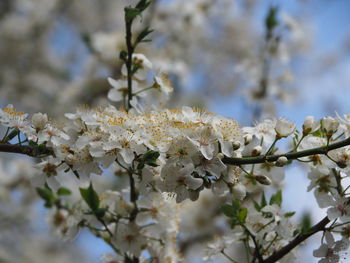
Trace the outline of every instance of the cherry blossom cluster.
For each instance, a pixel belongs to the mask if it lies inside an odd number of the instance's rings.
[[[36,166],[39,173],[32,177],[33,184],[38,187],[39,195],[46,199],[46,205],[52,208],[52,223],[63,238],[73,238],[81,227],[87,227],[123,253],[127,253],[131,257],[140,257],[142,251],[147,248],[153,258],[171,258],[171,262],[177,262],[180,257],[175,242],[179,227],[177,211],[180,207],[176,204],[188,199],[195,201],[200,197],[200,192],[209,187],[217,197],[224,197],[223,214],[230,219],[232,230],[209,245],[206,259],[222,254],[229,256],[236,242],[249,238],[247,244],[252,255],[258,251],[261,258],[269,256],[295,238],[298,228],[289,221],[294,213],[282,211],[282,192],[278,192],[267,202],[262,190],[268,185],[280,186],[283,182],[285,165],[294,159],[291,154],[329,146],[348,138],[350,122],[348,116],[334,118],[328,117],[318,121],[311,117],[306,118],[301,131],[297,131],[294,124],[285,119],[266,120],[253,127],[239,127],[236,121],[194,108],[184,107],[180,110],[152,110],[142,113],[121,111],[112,106],[101,108],[80,107],[76,113],[66,113],[66,123],[57,123],[49,120],[46,114],[36,113],[29,119],[27,114],[17,111],[11,104],[0,110],[0,123],[9,129],[2,141],[8,144],[17,136],[21,146],[28,145],[36,150],[37,156],[47,155],[47,148],[52,152]],[[313,254],[317,257],[330,257],[339,258],[338,254],[347,249],[349,237],[348,224],[350,209],[346,181],[350,159],[349,145],[317,154],[310,153],[297,159],[308,164],[310,184],[308,190],[313,190],[320,208],[327,208],[328,220],[335,222],[325,231],[326,241]],[[109,169],[115,169],[130,175],[136,189],[125,189],[121,191],[108,190],[98,195],[90,182],[91,174],[101,174]],[[71,190],[61,187],[68,174],[74,174],[79,182],[81,198],[73,205],[60,197],[71,194]],[[293,137],[291,151],[284,154],[277,148],[277,143],[289,136]],[[253,164],[230,165],[224,160],[231,159],[252,159]],[[262,199],[258,202],[247,199],[246,194],[256,193]],[[335,242],[331,232],[341,233],[343,238]],[[254,165],[253,158],[266,157],[265,161]],[[277,156],[273,162],[267,161],[272,156]],[[128,197],[133,190],[134,197]],[[106,229],[99,229],[101,224]]]
[[[223,257],[232,262],[293,262],[297,256],[295,247],[310,236],[318,232],[322,232],[321,246],[312,253],[322,262],[340,262],[349,246],[350,228],[349,174],[350,152],[350,115],[331,117],[316,120],[310,116],[306,118],[301,129],[297,130],[295,124],[283,118],[265,120],[252,127],[240,127],[236,121],[199,109],[188,107],[173,110],[162,107],[173,89],[168,76],[152,64],[144,54],[134,52],[138,44],[149,41],[146,37],[153,31],[146,27],[132,39],[132,22],[150,5],[151,1],[141,0],[133,7],[129,6],[124,9],[126,28],[126,51],[122,49],[119,56],[123,63],[117,79],[107,78],[111,88],[108,93],[108,98],[119,106],[94,107],[82,106],[74,113],[66,113],[64,121],[49,120],[47,114],[37,113],[31,116],[15,109],[12,104],[0,109],[0,124],[7,129],[0,143],[0,151],[19,153],[42,159],[35,166],[37,173],[30,172],[31,182],[49,210],[49,220],[54,232],[64,240],[75,238],[81,228],[86,228],[97,237],[103,239],[116,253],[102,256],[105,262],[149,263],[154,262],[183,262],[183,253],[194,241],[185,234],[197,229],[201,231],[195,238],[206,244],[205,260]],[[313,190],[319,207],[326,209],[327,217],[312,227],[306,225],[298,226],[293,219],[294,212],[284,210],[282,192],[285,167],[295,160],[307,165],[310,182],[307,191]],[[278,23],[276,15],[277,9],[271,8],[266,19],[266,51],[266,61],[278,48],[279,37],[273,34]],[[201,7],[202,11],[192,18],[192,23],[197,29],[201,24],[208,7],[200,5],[201,1],[191,1],[181,22],[186,22],[186,13],[192,14],[191,9]],[[113,177],[113,183],[97,184],[100,177]],[[263,93],[268,81],[268,76],[263,76],[261,88]],[[184,225],[180,220],[186,216],[190,219]],[[98,49],[99,43],[95,39],[91,45]],[[289,138],[288,151],[285,147],[285,138]],[[162,101],[156,106],[154,101]]]

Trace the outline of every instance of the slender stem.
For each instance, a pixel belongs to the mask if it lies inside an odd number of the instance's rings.
[[[222,254],[229,260],[234,263],[239,263],[237,261],[232,258],[227,254],[223,251],[225,250],[222,250],[221,253]]]
[[[294,160],[302,157],[313,156],[311,155],[321,154],[325,155],[326,154],[330,151],[336,149],[346,146],[350,145],[350,137],[346,139],[335,143],[330,144],[327,146],[323,146],[315,148],[305,150],[297,152],[291,152],[283,154],[275,155],[262,156],[250,157],[250,156],[239,158],[234,158],[224,157],[222,160],[224,163],[232,165],[236,165],[253,164],[259,163],[272,162],[276,161],[279,157],[283,156],[287,157],[289,160]]]
[[[325,230],[325,226],[331,221],[326,217],[319,222],[311,228],[310,228],[308,232],[304,234],[300,234],[288,244],[279,250],[263,261],[263,263],[272,263],[276,262],[282,258],[286,255],[293,249],[305,240],[316,233],[320,231],[321,231]]]
[[[0,141],[3,142],[7,136],[9,132],[10,128],[8,127],[4,136],[2,140]]]
[[[153,86],[149,86],[151,87],[147,87],[138,91],[132,94],[134,95],[134,96],[147,90],[154,88]]]
[[[297,149],[303,140],[303,139],[307,136],[303,134],[301,138],[294,148],[293,151],[293,152],[297,151]]]
[[[133,221],[135,219],[138,212],[137,203],[136,203],[138,196],[138,195],[136,191],[135,184],[135,180],[134,180],[132,171],[128,170],[129,179],[130,185],[130,201],[134,204],[134,208],[130,215],[130,220]]]
[[[262,256],[260,252],[260,246],[256,240],[255,237],[246,226],[242,224],[241,226],[242,226],[251,238],[254,244],[255,248],[254,258],[256,256],[259,262],[260,263],[264,263],[263,257]]]
[[[125,18],[126,34],[127,55],[126,65],[127,71],[127,75],[128,93],[128,97],[127,110],[131,108],[130,100],[131,102],[133,94],[132,91],[132,58],[134,50],[134,47],[132,43],[132,24],[133,20]]]
[[[270,147],[267,151],[265,155],[265,156],[269,155],[272,150],[274,147],[276,143],[280,138],[281,137],[276,136],[275,140],[274,141]]]

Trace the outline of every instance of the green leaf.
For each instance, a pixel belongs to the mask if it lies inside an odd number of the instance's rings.
[[[157,163],[153,162],[147,162],[146,164],[150,166],[155,167],[159,166]]]
[[[38,194],[45,202],[44,206],[48,208],[51,208],[53,205],[55,201],[55,197],[51,189],[46,186],[42,188],[37,187],[36,190]]]
[[[143,29],[137,37],[136,39],[136,43],[144,42],[148,40],[144,40],[144,38],[146,38],[149,34],[153,32],[155,30],[150,30],[149,27],[147,27]]]
[[[153,167],[157,167],[159,165],[155,163],[157,162],[156,161],[160,155],[160,153],[156,151],[151,150],[149,151],[144,154],[142,159],[144,163],[148,165]]]
[[[237,214],[240,208],[240,200],[236,199],[232,201],[232,206],[235,211],[236,215]]]
[[[266,206],[267,204],[266,198],[264,193],[263,191],[261,198],[260,205],[260,209]]]
[[[156,151],[150,150],[143,155],[143,159],[146,161],[153,161],[157,160],[157,159],[160,155],[160,153]]]
[[[138,9],[137,8],[125,7],[124,10],[125,16],[125,20],[126,22],[130,22],[136,17],[141,14],[141,11]]]
[[[238,218],[240,222],[240,223],[244,224],[248,213],[248,209],[247,208],[244,208],[240,209],[238,216]]]
[[[269,11],[266,17],[265,22],[266,29],[270,32],[277,26],[278,26],[278,22],[277,18],[278,8],[276,7],[270,7]]]
[[[119,54],[119,58],[124,61],[128,60],[127,59],[128,53],[124,50],[122,50]]]
[[[301,234],[307,234],[310,229],[312,226],[312,222],[311,217],[309,213],[305,213],[302,218],[301,223]]]
[[[91,182],[88,188],[80,188],[80,192],[82,197],[92,211],[97,211],[99,207],[99,199],[98,195],[93,188],[92,184]]]
[[[20,131],[17,129],[15,129],[11,131],[6,137],[7,138],[4,138],[3,142],[7,142],[11,140],[17,136],[18,134],[19,136]]]
[[[224,214],[225,215],[228,217],[235,217],[236,215],[236,211],[232,206],[228,204],[224,204],[221,208],[221,210]]]
[[[145,166],[146,165],[142,162],[143,163],[139,163],[137,166],[137,168],[138,170],[142,170]]]
[[[151,3],[151,1],[144,0],[140,0],[138,4],[137,3],[136,8],[140,10],[140,12],[144,11]]]
[[[68,188],[62,187],[60,187],[57,191],[57,195],[61,195],[59,196],[66,195],[70,195],[71,193],[71,192]]]
[[[260,212],[261,210],[261,208],[259,204],[254,200],[253,199],[254,206],[256,210],[256,211]]]
[[[284,217],[289,218],[293,216],[296,212],[288,212],[284,214]]]
[[[275,204],[279,206],[280,208],[282,204],[282,191],[280,190],[278,190],[276,194],[271,196],[269,204],[271,205]]]

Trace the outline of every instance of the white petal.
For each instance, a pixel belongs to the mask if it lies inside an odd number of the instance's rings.
[[[122,93],[116,89],[112,88],[114,89],[109,90],[108,94],[108,98],[112,101],[113,101],[117,102],[122,100],[123,98]]]

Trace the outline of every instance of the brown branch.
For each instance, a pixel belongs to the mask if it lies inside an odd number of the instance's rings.
[[[293,249],[308,238],[318,232],[321,231],[325,230],[325,226],[331,221],[326,217],[319,222],[311,228],[310,228],[308,232],[304,234],[300,234],[293,240],[288,244],[279,250],[263,261],[263,263],[273,263],[279,260],[286,255]]]
[[[253,157],[248,156],[248,157],[237,158],[233,158],[225,157],[221,160],[226,164],[235,165],[256,164],[259,163],[272,162],[276,161],[279,157],[283,157],[281,156],[287,157],[288,160],[293,160],[304,157],[320,154],[324,155],[328,153],[329,151],[340,148],[350,145],[350,137],[346,139],[335,143],[329,144],[328,146],[324,146],[305,150],[296,152],[291,152],[283,154],[277,155],[270,155],[266,156],[264,155]]]
[[[27,155],[33,157],[40,157],[46,155],[53,155],[53,150],[50,148],[45,148],[45,149],[40,151],[40,152],[36,149],[30,146],[24,145],[16,145],[5,143],[0,143],[0,152],[15,153]]]

